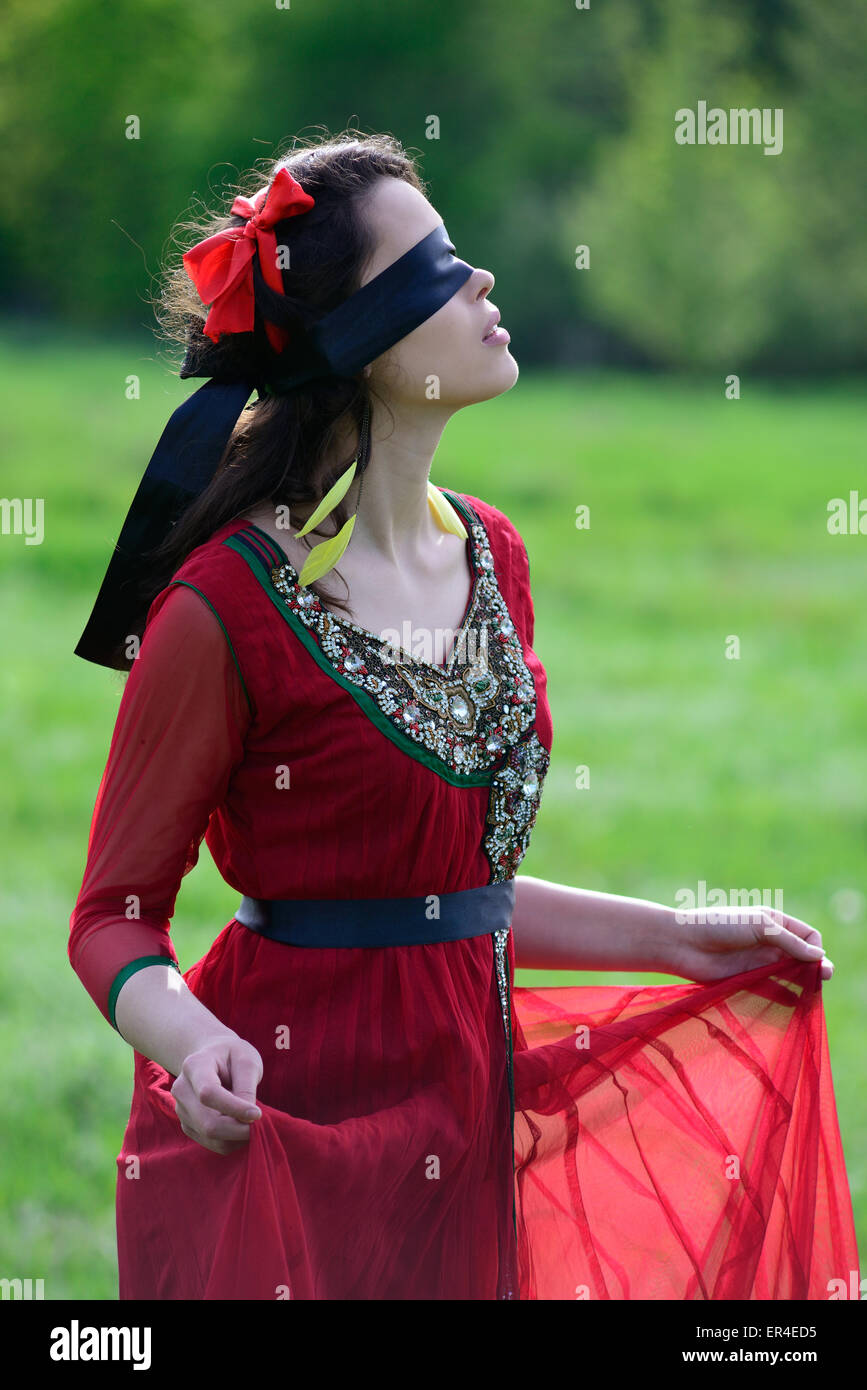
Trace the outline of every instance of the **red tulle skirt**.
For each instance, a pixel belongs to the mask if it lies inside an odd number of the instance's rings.
[[[832,1084],[818,965],[787,961],[708,985],[513,988],[512,995],[514,1126],[500,1000],[491,983],[491,938],[371,951],[293,948],[261,938],[232,922],[185,979],[202,1001],[262,1053],[261,1114],[244,1149],[225,1157],[206,1150],[182,1134],[165,1069],[136,1053],[133,1107],[118,1164],[117,1212],[121,1299],[828,1299],[858,1285],[858,1252]]]

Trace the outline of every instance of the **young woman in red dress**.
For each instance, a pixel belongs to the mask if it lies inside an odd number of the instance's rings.
[[[832,974],[817,932],[795,918],[721,911],[716,925],[680,924],[669,906],[540,880],[516,871],[528,845],[553,747],[545,671],[536,653],[527,550],[514,524],[492,503],[429,482],[441,431],[455,411],[511,389],[519,373],[489,296],[494,276],[466,266],[459,289],[351,379],[323,376],[282,392],[274,383],[285,341],[268,318],[262,240],[256,281],[247,261],[226,260],[224,289],[193,287],[194,256],[167,281],[165,322],[187,332],[187,374],[271,382],[239,419],[222,462],[158,552],[94,814],[83,883],[71,920],[70,961],[99,1008],[135,1052],[134,1092],[116,1182],[121,1299],[821,1299],[858,1264],[828,1057],[820,984]],[[288,308],[305,328],[443,228],[411,161],[390,137],[361,137],[301,147],[279,163],[315,201],[276,226],[292,262],[280,272]],[[203,958],[182,974],[168,930],[178,892],[203,840],[242,904]],[[514,967],[662,971],[686,983],[642,988],[513,987]],[[265,229],[262,199],[207,227],[237,259]],[[232,294],[232,332],[210,327]],[[318,583],[330,571],[345,580],[347,597]]]

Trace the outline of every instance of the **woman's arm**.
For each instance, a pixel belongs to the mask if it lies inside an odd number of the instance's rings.
[[[524,875],[517,875],[512,925],[516,968],[590,970],[645,971],[676,975],[692,980],[710,981],[770,964],[787,957],[820,964],[822,979],[830,979],[834,966],[825,956],[820,933],[801,920],[766,908],[718,907],[708,913],[696,912],[689,921],[675,909],[649,900],[580,889]]]
[[[83,882],[71,917],[68,952],[72,966],[104,1015],[113,1025],[116,1000],[137,971],[162,960],[161,969],[174,975],[178,965],[170,934],[170,921],[183,876],[194,866],[212,811],[223,801],[234,769],[244,758],[244,740],[251,716],[229,645],[217,618],[200,595],[179,585],[161,595],[145,630],[141,649],[125,685],[92,818]]]
[[[160,965],[152,965],[136,972],[125,983],[119,993],[115,1010],[115,1021],[118,1032],[136,1051],[160,1064],[173,1076],[178,1076],[188,1055],[213,1041],[228,1042],[238,1036],[199,1001],[178,972]]]
[[[254,1101],[264,1071],[261,1056],[255,1048],[219,1021],[196,997],[176,971],[157,965],[140,969],[125,982],[118,996],[115,1014],[117,1030],[138,1051],[157,1062],[176,1078],[171,1090],[182,1132],[205,1148],[223,1155],[233,1153],[249,1141],[249,1126],[263,1113]]]
[[[263,1069],[260,1054],[199,1002],[182,977],[168,929],[182,878],[195,862],[212,812],[224,800],[233,771],[243,759],[252,708],[225,631],[203,597],[184,586],[172,586],[155,601],[136,662],[126,684],[92,820],[84,880],[70,923],[69,961],[102,1012],[129,1044],[177,1077],[171,1089],[182,1131],[205,1147],[227,1154],[249,1139],[249,1123],[262,1113],[253,1103]]]
[[[512,922],[516,968],[587,970],[625,970],[673,973],[670,949],[676,930],[675,909],[652,901],[571,887],[519,873],[515,879],[515,901]]]

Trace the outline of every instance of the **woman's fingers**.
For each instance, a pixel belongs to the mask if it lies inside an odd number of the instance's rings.
[[[187,1057],[172,1088],[179,1120],[183,1132],[207,1148],[220,1153],[234,1152],[249,1141],[249,1125],[262,1114],[255,1104],[255,1092],[262,1075],[262,1060],[256,1049],[240,1040],[207,1045]]]
[[[197,1093],[187,1078],[180,1076],[172,1086],[172,1094],[175,1100],[178,1116],[185,1133],[200,1140],[247,1142],[249,1138],[249,1123],[243,1123],[222,1113],[207,1102],[203,1097],[212,1093],[206,1085],[203,1092]]]
[[[214,1055],[205,1051],[199,1054],[193,1054],[185,1060],[182,1070],[197,1100],[204,1106],[211,1109],[235,1124],[246,1119],[250,1110],[250,1099],[237,1096],[232,1090],[223,1085],[219,1075],[218,1060]]]
[[[771,923],[766,925],[766,935],[772,938],[777,932],[777,928],[781,927],[796,935],[809,944],[822,946],[821,933],[807,923],[788,914],[783,913],[775,909],[763,909],[763,916],[771,919]]]
[[[798,936],[786,931],[774,938],[774,945],[787,954],[792,956],[796,959],[815,962],[823,959],[825,953],[822,947],[807,943]]]
[[[256,1092],[263,1073],[262,1059],[254,1048],[245,1045],[241,1048],[231,1048],[229,1058],[230,1082],[233,1093],[243,1107],[242,1116],[248,1120],[258,1118],[262,1112],[256,1105]]]
[[[764,941],[769,944],[798,959],[805,960],[820,960],[824,954],[819,933],[802,923],[796,924],[809,933],[812,939],[807,939],[789,927],[796,920],[779,914],[786,925],[782,925],[771,913],[765,913],[766,922],[763,926]]]
[[[768,919],[763,928],[765,940],[783,952],[797,959],[820,962],[820,975],[823,980],[829,980],[834,972],[834,966],[824,951],[820,932],[802,920],[767,908],[763,915]]]
[[[820,963],[820,975],[823,980],[829,980],[834,972],[834,966],[819,943],[807,942],[798,934],[784,930],[777,935],[768,939],[774,941],[781,951],[792,956],[797,959]],[[809,929],[814,936],[818,935],[813,929]]]

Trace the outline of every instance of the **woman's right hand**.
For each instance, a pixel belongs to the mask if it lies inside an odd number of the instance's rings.
[[[256,1048],[235,1034],[227,1034],[202,1045],[186,1056],[171,1091],[183,1133],[211,1151],[221,1154],[231,1154],[249,1142],[249,1125],[261,1116],[261,1111],[255,1104],[256,1090],[263,1074],[262,1058]]]

